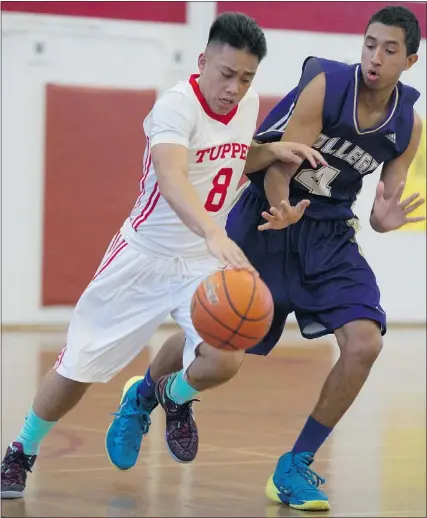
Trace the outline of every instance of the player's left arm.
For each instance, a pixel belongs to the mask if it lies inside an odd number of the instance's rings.
[[[260,171],[268,167],[277,162],[290,163],[300,165],[304,159],[307,159],[314,169],[320,164],[326,165],[326,161],[319,152],[307,145],[299,143],[282,141],[270,143],[259,143],[253,139],[248,153],[244,171],[246,175]]]
[[[382,233],[390,231],[399,228],[407,223],[424,220],[424,217],[409,217],[407,216],[426,201],[420,197],[420,193],[414,193],[407,198],[401,201],[401,197],[405,188],[406,181],[409,168],[415,157],[419,146],[422,132],[422,120],[415,111],[413,128],[409,145],[402,155],[384,164],[371,213],[370,222],[372,228],[376,231]]]

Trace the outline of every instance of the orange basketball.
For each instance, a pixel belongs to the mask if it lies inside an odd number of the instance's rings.
[[[246,270],[225,269],[212,274],[200,284],[192,299],[191,310],[193,325],[203,340],[214,347],[225,350],[245,350],[259,343],[269,330],[273,316],[273,302],[271,294],[268,288],[260,278]]]

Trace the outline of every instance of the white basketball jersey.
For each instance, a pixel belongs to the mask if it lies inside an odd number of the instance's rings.
[[[189,258],[201,258],[209,255],[204,239],[198,236],[187,227],[170,207],[159,191],[156,174],[151,158],[151,147],[161,143],[181,144],[187,147],[189,156],[188,169],[188,178],[195,188],[205,208],[221,227],[225,227],[226,219],[243,172],[247,155],[256,126],[259,106],[258,95],[250,88],[240,103],[228,115],[219,115],[211,111],[199,88],[197,76],[193,74],[189,81],[180,83],[165,93],[156,103],[144,122],[144,130],[147,142],[143,163],[143,174],[140,184],[140,194],[132,211],[123,228],[124,235],[131,245],[139,246],[146,252]]]

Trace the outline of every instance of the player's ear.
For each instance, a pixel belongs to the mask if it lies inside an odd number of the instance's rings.
[[[201,53],[199,56],[198,61],[199,72],[201,73],[205,70],[206,64],[206,55],[205,53]]]
[[[406,64],[404,69],[405,71],[410,69],[418,60],[418,55],[416,54],[411,54],[413,55],[409,55],[407,58]]]

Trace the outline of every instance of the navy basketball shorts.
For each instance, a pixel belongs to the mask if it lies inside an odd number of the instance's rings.
[[[270,330],[265,339],[247,352],[254,354],[267,355],[281,338],[288,314],[294,312],[303,337],[310,339],[330,334],[348,322],[365,319],[377,322],[382,334],[386,333],[386,315],[380,304],[380,293],[374,273],[367,262],[355,238],[355,228],[354,221],[315,220],[304,217],[297,223],[281,231],[258,231],[257,226],[264,221],[260,213],[268,208],[265,198],[250,188],[245,188],[230,212],[227,222],[227,233],[243,250],[271,291],[275,306],[275,313]]]

